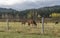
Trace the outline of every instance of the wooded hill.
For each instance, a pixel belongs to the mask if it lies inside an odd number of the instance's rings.
[[[4,8],[0,8],[0,18],[7,18],[7,16],[10,18],[39,18],[43,16],[46,17],[53,17],[52,14],[54,15],[54,13],[59,13],[60,15],[60,6],[53,6],[49,7],[44,7],[36,9],[29,9],[21,11],[19,11],[9,8],[11,9]],[[60,16],[59,15],[59,17],[60,17]]]

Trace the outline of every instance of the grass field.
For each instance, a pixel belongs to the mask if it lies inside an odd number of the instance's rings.
[[[13,33],[8,32],[10,33],[6,32],[0,32],[0,38],[60,38],[60,37],[53,36],[49,35],[41,35],[31,34],[27,34],[15,33],[11,32]]]
[[[8,22],[0,22],[0,38],[60,38],[60,23],[57,24],[53,23],[46,23],[48,24],[44,23],[44,34],[43,35],[41,34],[42,30],[42,24],[40,23],[36,23],[38,24],[37,27],[32,26],[34,27],[31,26],[33,25],[29,26],[28,27],[27,23],[24,25],[23,25],[19,22],[9,22],[9,32],[7,28],[8,28],[7,23]]]

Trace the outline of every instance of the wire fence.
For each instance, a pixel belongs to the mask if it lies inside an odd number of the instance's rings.
[[[42,28],[42,24],[40,21],[42,21],[41,19],[38,23],[37,21],[36,24],[37,22],[37,26],[35,26],[32,24],[29,26],[27,21],[25,24],[22,24],[22,22],[17,19],[14,20],[18,20],[19,21],[10,21],[14,19],[11,19],[7,20],[9,19],[0,19],[1,20],[0,23],[0,32],[6,31],[17,32],[21,33],[19,32],[24,33],[30,33],[31,34],[32,33],[41,34],[43,29]],[[44,21],[44,33],[47,34],[56,34],[60,33],[60,21],[55,19],[55,21],[51,19],[53,18],[45,18]]]

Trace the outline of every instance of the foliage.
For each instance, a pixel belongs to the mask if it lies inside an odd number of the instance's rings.
[[[54,17],[60,17],[60,13],[53,13],[49,16]]]
[[[44,17],[42,16],[46,17],[50,17],[51,14],[55,12],[56,13],[60,13],[60,6],[53,6],[49,7],[45,7],[36,9],[29,9],[21,11],[19,11],[9,8],[11,9],[4,8],[0,8],[0,15],[1,17],[3,13],[4,16],[5,14],[12,15],[14,17],[16,17],[17,13],[20,18],[33,18],[31,17],[36,18],[40,18],[38,17],[40,14],[40,17]],[[57,17],[58,17],[58,16],[57,15]],[[60,16],[59,15],[59,17],[60,17]]]

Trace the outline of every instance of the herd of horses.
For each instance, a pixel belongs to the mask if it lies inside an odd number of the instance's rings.
[[[30,19],[28,20],[22,21],[22,25],[23,23],[25,25],[27,22],[29,27],[32,23],[33,26],[37,26],[37,21],[33,20],[34,19]],[[56,21],[55,24],[58,24],[60,22]],[[39,23],[42,23],[40,20]],[[46,23],[47,25],[47,22]]]

